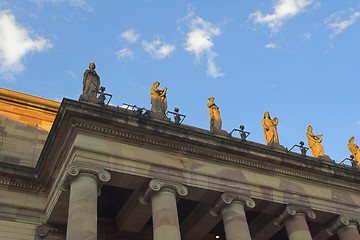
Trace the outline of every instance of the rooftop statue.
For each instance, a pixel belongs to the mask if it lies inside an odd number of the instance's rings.
[[[166,87],[161,90],[159,89],[158,88],[160,84],[158,81],[155,81],[152,86],[150,96],[151,94],[151,106],[152,104],[151,111],[152,111],[154,116],[156,117],[156,116],[160,117],[165,116],[165,114],[167,110],[167,102],[166,93],[167,89]]]
[[[210,131],[214,132],[219,131],[221,130],[222,122],[220,115],[219,108],[214,102],[215,98],[213,97],[209,97],[208,100],[210,101],[207,105],[208,109],[209,109],[210,127]]]
[[[262,123],[264,131],[265,140],[267,145],[278,144],[279,144],[279,141],[277,132],[278,118],[276,117],[273,119],[271,119],[268,111],[266,111],[263,118]]]
[[[95,69],[96,68],[95,63],[90,63],[89,65],[89,69],[88,69],[84,72],[83,83],[83,92],[78,100],[82,101],[86,101],[96,103],[98,103],[98,100],[96,96],[99,91],[100,87],[100,78],[96,72]]]
[[[324,135],[317,135],[313,134],[312,129],[313,128],[309,125],[307,129],[307,133],[306,133],[308,140],[308,144],[314,157],[317,158],[324,156],[323,146],[320,144],[322,141],[322,136]]]
[[[357,146],[354,142],[354,137],[351,137],[349,140],[348,147],[351,153],[354,157],[354,160],[357,161],[357,165],[359,169],[360,167],[360,151],[358,145]]]

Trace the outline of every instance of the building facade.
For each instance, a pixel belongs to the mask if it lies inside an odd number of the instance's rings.
[[[202,239],[255,240],[359,239],[360,213],[360,171],[351,167],[322,161],[308,156],[269,147],[265,145],[232,137],[215,135],[209,131],[181,124],[144,117],[126,109],[64,99],[62,104],[0,88],[0,132],[2,139],[0,151],[0,239],[97,239],[101,240],[130,239],[147,240],[174,239],[198,240]]]

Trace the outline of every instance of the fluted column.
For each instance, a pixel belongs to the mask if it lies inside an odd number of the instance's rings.
[[[274,223],[279,227],[285,224],[289,240],[312,240],[312,239],[307,223],[307,218],[313,221],[316,217],[315,213],[309,208],[298,206],[288,205],[283,213],[276,219]]]
[[[61,186],[62,191],[70,189],[70,193],[66,240],[97,240],[97,198],[100,193],[102,182],[106,182],[110,180],[110,173],[101,168],[86,164],[74,163],[67,168],[65,178]]]
[[[176,202],[177,196],[186,196],[188,192],[187,188],[181,184],[164,180],[154,179],[150,181],[149,185],[144,194],[140,196],[140,202],[144,204],[151,202],[152,204],[153,232],[154,240],[179,240],[181,239]]]
[[[223,219],[226,237],[227,240],[251,240],[250,232],[249,229],[245,213],[245,208],[251,208],[255,207],[255,202],[249,197],[237,194],[228,193],[224,193],[220,198],[214,207],[210,211],[211,215],[218,216],[221,212]]]
[[[360,240],[359,230],[360,226],[360,217],[348,214],[343,214],[337,218],[330,226],[327,230],[327,232],[331,235],[335,234],[337,233],[340,240]]]

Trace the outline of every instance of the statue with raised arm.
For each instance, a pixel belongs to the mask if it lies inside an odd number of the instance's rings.
[[[82,101],[86,101],[91,102],[98,103],[98,100],[96,96],[99,91],[100,87],[100,78],[96,72],[95,69],[96,68],[95,63],[90,63],[89,65],[89,69],[88,69],[84,72],[83,83],[83,92],[78,100]]]
[[[321,144],[323,135],[317,135],[313,134],[312,129],[313,128],[309,125],[307,129],[307,131],[306,135],[308,139],[308,145],[310,148],[312,153],[315,158],[318,158],[322,156],[326,156],[324,154],[323,147]]]
[[[150,96],[151,94],[151,106],[152,104],[151,111],[157,115],[165,115],[165,114],[167,110],[167,102],[166,93],[167,89],[166,87],[161,90],[159,89],[158,88],[160,84],[158,81],[155,81],[152,86]]]
[[[267,110],[264,114],[264,116],[262,122],[264,132],[265,140],[267,145],[278,144],[279,144],[279,140],[277,132],[278,118],[276,117],[273,119],[271,119],[268,111]]]
[[[359,169],[360,167],[360,151],[358,145],[357,146],[354,142],[354,137],[352,137],[349,139],[348,148],[353,156],[354,156],[354,160],[357,161],[357,165]]]
[[[208,100],[210,101],[207,105],[207,106],[209,110],[210,126],[210,131],[214,132],[218,130],[221,130],[222,122],[220,115],[219,108],[214,102],[215,98],[213,97],[209,97]]]

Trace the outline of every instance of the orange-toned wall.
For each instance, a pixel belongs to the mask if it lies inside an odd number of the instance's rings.
[[[20,165],[34,167],[37,162],[47,136],[61,103],[50,100],[6,89],[0,88],[0,162],[10,163]]]

